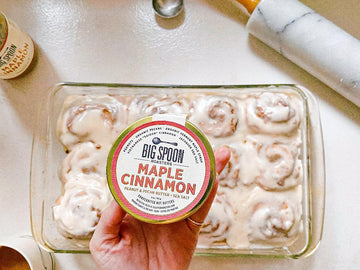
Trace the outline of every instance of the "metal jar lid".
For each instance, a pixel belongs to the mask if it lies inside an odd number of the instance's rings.
[[[139,220],[150,223],[171,223],[185,218],[196,212],[206,199],[211,191],[215,177],[215,160],[211,145],[203,133],[191,123],[185,120],[185,116],[179,116],[160,114],[138,120],[122,132],[114,144],[109,154],[107,164],[107,179],[109,187],[114,198],[125,211]]]

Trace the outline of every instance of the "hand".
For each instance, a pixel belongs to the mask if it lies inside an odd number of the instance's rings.
[[[196,225],[187,219],[168,224],[153,224],[142,222],[128,215],[114,200],[109,207],[103,211],[102,215],[96,229],[90,242],[90,250],[93,257],[100,269],[107,270],[130,269],[187,269],[189,265],[196,247],[200,226]],[[198,211],[190,217],[194,221],[202,223],[207,215],[217,191],[217,182],[216,180],[214,186],[208,198]],[[215,153],[216,171],[220,174],[230,157],[230,151],[225,147],[221,147]]]

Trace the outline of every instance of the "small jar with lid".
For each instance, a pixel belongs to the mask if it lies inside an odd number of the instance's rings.
[[[185,117],[164,114],[160,114],[144,118],[134,123],[124,130],[113,146],[108,158],[107,169],[108,184],[115,199],[129,214],[144,222],[159,224],[172,223],[188,217],[198,210],[209,195],[215,179],[215,160],[211,145],[207,139],[199,129],[187,121]]]
[[[24,32],[15,24],[10,20],[2,13],[0,11],[0,79],[11,79],[19,76],[25,72],[30,65],[34,56],[34,45],[32,40],[28,34]]]

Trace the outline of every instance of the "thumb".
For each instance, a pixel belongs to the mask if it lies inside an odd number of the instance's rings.
[[[109,206],[103,211],[100,219],[96,229],[91,239],[90,246],[95,246],[93,245],[101,244],[102,241],[111,240],[119,238],[119,233],[121,224],[123,219],[126,214],[126,212],[119,206],[117,202],[113,200]]]

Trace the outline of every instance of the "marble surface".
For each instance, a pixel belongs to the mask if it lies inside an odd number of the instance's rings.
[[[318,78],[338,92],[360,107],[360,41],[308,7],[297,0],[262,0],[252,14],[247,25],[249,32],[304,69]],[[282,6],[281,11],[278,7]]]
[[[358,165],[360,158],[360,109],[299,67],[253,37],[249,35],[245,27],[248,17],[236,2],[231,0],[199,0],[185,1],[185,11],[177,19],[169,21],[155,17],[149,0],[108,0],[104,1],[90,0],[20,0],[16,1],[0,0],[0,9],[32,36],[37,48],[37,56],[30,71],[21,78],[0,82],[0,239],[7,235],[30,233],[29,197],[29,182],[32,135],[36,122],[36,116],[41,100],[55,83],[62,81],[112,82],[127,83],[216,84],[298,83],[311,90],[318,99],[323,126],[327,180],[326,191],[326,210],[323,240],[316,252],[308,258],[297,260],[280,260],[252,258],[195,257],[189,269],[358,269],[360,264],[359,254],[360,250],[360,212],[356,210],[360,202],[360,169]],[[301,1],[360,40],[360,2],[356,0],[339,1],[331,0],[303,0]],[[57,269],[96,269],[90,255],[56,254]]]

